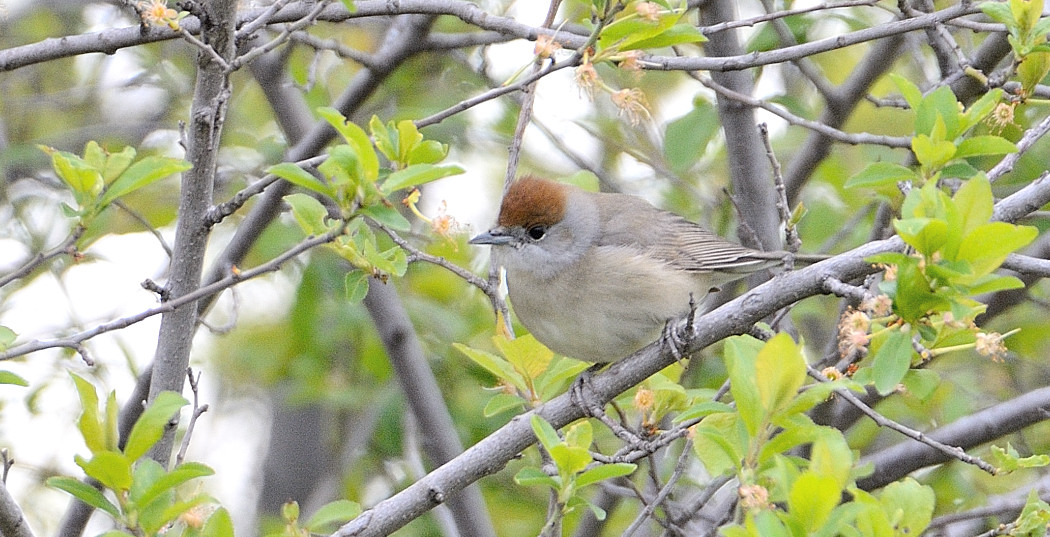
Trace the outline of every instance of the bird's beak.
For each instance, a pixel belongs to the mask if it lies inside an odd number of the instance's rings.
[[[507,232],[506,227],[498,226],[486,232],[480,234],[469,240],[469,244],[486,245],[502,245],[511,243],[515,238]]]

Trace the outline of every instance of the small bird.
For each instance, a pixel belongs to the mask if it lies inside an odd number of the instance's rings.
[[[595,193],[541,178],[525,176],[513,183],[503,199],[496,226],[472,238],[470,244],[491,245],[492,264],[504,267],[510,299],[519,321],[542,343],[555,352],[588,362],[603,363],[622,359],[659,338],[668,320],[688,313],[692,297],[699,301],[718,286],[784,262],[789,253],[759,251],[731,243],[678,215],[657,208],[637,196],[613,193]]]

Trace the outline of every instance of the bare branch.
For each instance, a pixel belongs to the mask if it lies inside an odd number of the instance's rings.
[[[0,353],[0,362],[45,349],[60,347],[76,348],[81,343],[100,334],[128,327],[150,317],[172,311],[181,306],[218,293],[243,281],[280,269],[283,264],[302,253],[316,246],[330,242],[343,233],[341,228],[323,235],[309,238],[270,261],[251,269],[229,274],[225,277],[185,295],[170,300],[157,307],[126,317],[102,324],[95,327],[63,338],[48,340],[36,340],[12,347]]]

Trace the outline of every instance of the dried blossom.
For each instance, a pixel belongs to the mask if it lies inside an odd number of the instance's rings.
[[[647,119],[651,118],[648,108],[648,104],[644,94],[639,88],[628,88],[613,93],[611,97],[612,101],[620,110],[620,114],[626,114],[632,126],[638,125],[642,119]]]
[[[600,78],[594,66],[591,62],[586,62],[575,69],[575,82],[580,89],[588,98],[593,100],[594,90],[600,83]]]
[[[562,48],[560,43],[555,41],[552,36],[546,35],[540,35],[536,41],[534,49],[534,54],[539,57],[545,59],[551,57],[554,53]]]

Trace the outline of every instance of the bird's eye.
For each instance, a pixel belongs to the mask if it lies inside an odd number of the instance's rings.
[[[534,240],[539,240],[543,238],[546,234],[547,230],[547,226],[543,225],[535,225],[527,228],[527,233],[530,238]]]

